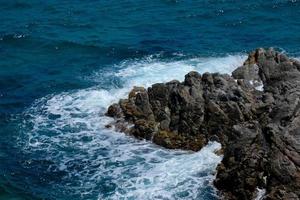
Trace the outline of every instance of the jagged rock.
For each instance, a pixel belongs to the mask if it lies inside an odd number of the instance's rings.
[[[254,96],[247,92],[247,88],[242,88],[233,78],[228,75],[214,74],[207,73],[202,76],[196,72],[190,72],[185,77],[184,83],[173,81],[166,83],[158,83],[147,89],[147,91],[143,88],[135,88],[128,94],[128,99],[122,100],[117,104],[114,104],[108,108],[107,115],[119,119],[115,124],[120,127],[119,123],[124,123],[123,117],[128,122],[135,126],[128,127],[128,132],[133,135],[141,138],[150,139],[155,143],[170,148],[178,148],[194,150],[199,150],[207,143],[209,138],[213,135],[217,136],[220,142],[224,143],[231,134],[231,127],[238,122],[242,122],[248,119],[252,118],[251,102],[255,100]]]
[[[219,170],[214,184],[222,191],[228,199],[250,199],[254,197],[251,194],[256,187],[265,188],[267,192],[266,199],[300,199],[300,173],[299,169],[300,151],[300,117],[299,113],[300,105],[299,101],[300,95],[300,79],[299,62],[289,58],[271,49],[265,50],[261,48],[252,53],[243,66],[237,69],[236,71],[247,69],[249,63],[258,67],[258,74],[264,85],[264,93],[260,102],[256,102],[256,116],[258,124],[256,130],[251,130],[243,128],[239,128],[240,136],[235,140],[228,141],[225,148],[224,158],[222,162],[222,170]],[[244,152],[245,150],[246,154],[242,156],[243,161],[235,163],[228,162],[227,159],[232,156],[235,161],[241,155],[234,155],[234,152]],[[231,188],[226,185],[231,182],[239,185]],[[247,176],[251,176],[252,180],[250,185]],[[254,122],[248,121],[245,126],[251,125]],[[256,135],[255,139],[247,138],[252,135]],[[249,78],[247,76],[238,78]]]
[[[227,199],[238,199],[245,200],[255,198],[257,188],[266,188],[266,199],[299,199],[300,193],[300,69],[299,62],[273,50],[258,49],[250,54],[244,64],[233,72],[232,76],[224,74],[212,73],[206,73],[202,75],[196,72],[191,72],[186,75],[183,82],[173,81],[166,83],[158,83],[147,89],[136,87],[130,92],[127,99],[120,100],[118,104],[113,104],[108,108],[107,115],[115,118],[115,122],[107,127],[114,126],[117,130],[125,132],[136,137],[150,140],[159,145],[169,148],[187,149],[196,151],[201,149],[210,140],[217,140],[222,144],[224,155],[223,159],[218,168],[218,172],[214,182],[223,197]],[[259,91],[254,88],[263,83],[264,91]]]

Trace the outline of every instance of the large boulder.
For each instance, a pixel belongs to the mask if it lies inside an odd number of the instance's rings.
[[[186,75],[184,82],[174,81],[166,83],[157,83],[148,88],[135,87],[129,94],[127,99],[122,99],[108,108],[107,115],[116,119],[108,126],[139,138],[150,140],[159,145],[169,148],[177,148],[198,151],[210,140],[217,140],[222,144],[224,155],[223,159],[218,168],[218,172],[214,182],[223,197],[227,199],[254,199],[258,190],[265,191],[265,199],[299,199],[300,193],[300,69],[299,62],[271,49],[258,49],[251,53],[243,65],[235,70],[232,75],[213,73],[206,73],[202,75],[196,72],[191,72]],[[256,90],[259,85],[263,85],[263,91]]]

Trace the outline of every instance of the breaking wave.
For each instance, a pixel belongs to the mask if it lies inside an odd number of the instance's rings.
[[[220,147],[220,143],[212,142],[198,152],[164,149],[148,141],[138,140],[121,133],[117,133],[112,130],[105,129],[105,125],[112,120],[104,115],[108,106],[119,99],[124,98],[134,85],[147,87],[156,82],[166,82],[174,79],[183,80],[186,73],[193,70],[203,73],[207,71],[212,72],[230,73],[245,60],[245,55],[231,55],[226,57],[214,58],[197,58],[175,61],[163,61],[152,56],[139,60],[127,60],[114,67],[116,71],[107,75],[112,80],[118,78],[123,85],[116,87],[112,84],[109,89],[102,89],[98,86],[86,89],[50,95],[38,100],[24,113],[25,117],[23,125],[23,129],[25,136],[20,143],[27,154],[39,161],[48,160],[46,169],[50,177],[54,172],[59,177],[51,182],[51,191],[46,198],[57,199],[63,196],[75,199],[180,199],[214,199],[216,194],[212,185],[215,169],[222,158],[214,153]],[[24,162],[24,167],[30,167],[34,161]],[[102,78],[96,73],[92,78],[96,80]],[[43,186],[31,185],[32,190]],[[60,191],[64,191],[63,195]]]

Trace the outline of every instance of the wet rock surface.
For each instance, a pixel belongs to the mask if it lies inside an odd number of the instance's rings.
[[[157,83],[148,88],[136,87],[130,92],[127,99],[122,99],[108,108],[107,115],[116,119],[108,127],[112,126],[116,129],[139,138],[150,140],[159,145],[169,148],[175,148],[186,149],[195,151],[199,150],[211,140],[218,140],[223,146],[224,157],[218,168],[218,172],[214,183],[225,199],[255,199],[258,188],[266,190],[265,199],[300,199],[300,193],[300,66],[299,62],[271,49],[258,49],[249,55],[243,66],[238,68],[230,75],[214,73],[206,73],[202,75],[196,72],[191,72],[186,75],[183,82],[173,81],[166,83]],[[263,91],[259,91],[254,88],[263,83]]]

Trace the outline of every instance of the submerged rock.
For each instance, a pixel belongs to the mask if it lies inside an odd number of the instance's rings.
[[[177,148],[198,151],[211,140],[216,140],[223,145],[224,158],[218,168],[215,185],[226,199],[255,199],[257,188],[264,188],[266,192],[266,199],[299,199],[300,193],[300,95],[300,66],[299,62],[273,50],[258,49],[250,54],[244,65],[235,70],[232,75],[213,73],[206,73],[202,75],[196,72],[191,72],[186,75],[183,82],[173,81],[166,83],[157,83],[148,88],[136,87],[130,92],[127,99],[123,99],[108,108],[107,115],[116,119],[111,125],[118,130],[140,138],[150,140],[159,145],[169,148]],[[254,88],[263,83],[264,91],[259,91]]]

